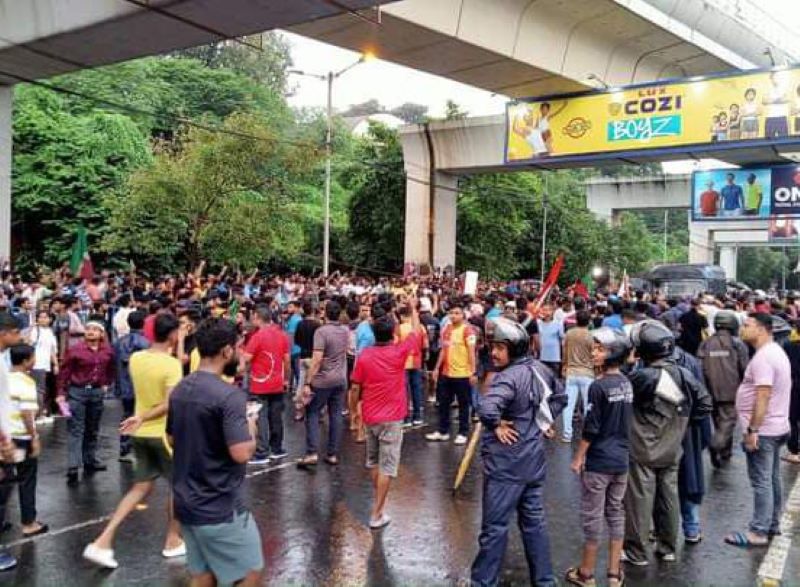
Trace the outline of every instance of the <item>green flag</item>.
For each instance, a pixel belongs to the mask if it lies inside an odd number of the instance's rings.
[[[78,276],[90,279],[93,274],[93,269],[89,255],[87,233],[85,227],[81,226],[76,230],[76,237],[71,250],[70,269],[73,276]]]

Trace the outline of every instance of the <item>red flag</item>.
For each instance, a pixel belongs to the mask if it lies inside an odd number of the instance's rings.
[[[564,264],[563,254],[559,254],[559,255],[551,268],[546,279],[543,284],[539,294],[535,302],[535,308],[538,309],[543,304],[550,292],[557,282],[559,276]]]
[[[573,291],[575,296],[580,296],[585,299],[589,297],[589,292],[587,286],[583,283],[581,279],[578,279],[573,286]]]

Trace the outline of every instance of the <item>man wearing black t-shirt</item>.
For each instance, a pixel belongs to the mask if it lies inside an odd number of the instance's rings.
[[[182,380],[170,395],[167,424],[167,436],[174,450],[173,475],[172,479],[175,515],[180,522],[187,551],[187,565],[194,585],[235,584],[247,587],[258,585],[264,564],[259,530],[252,515],[245,507],[242,486],[244,481],[246,464],[255,452],[258,410],[248,411],[246,393],[224,382],[220,376],[235,374],[239,360],[236,353],[237,332],[234,325],[223,319],[211,319],[202,323],[195,334],[200,361],[198,370]]]
[[[294,343],[300,347],[299,362],[299,377],[294,399],[295,407],[295,421],[302,420],[305,406],[303,398],[303,390],[305,385],[307,372],[310,366],[313,352],[313,344],[314,334],[320,326],[320,322],[315,314],[313,305],[309,302],[305,302],[302,307],[303,313],[303,319],[298,326],[294,336]]]

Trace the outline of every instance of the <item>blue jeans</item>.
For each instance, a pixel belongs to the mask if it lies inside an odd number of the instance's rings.
[[[320,388],[312,387],[313,396],[306,410],[306,455],[318,455],[320,440],[320,415],[323,408],[327,406],[329,425],[327,451],[327,456],[338,456],[341,440],[343,424],[342,414],[344,407],[345,388],[343,385],[329,388]]]
[[[593,379],[589,377],[581,376],[567,376],[566,381],[565,388],[568,398],[568,402],[563,412],[563,436],[567,439],[571,439],[573,434],[572,422],[578,395],[580,393],[582,399],[584,416],[588,405],[588,391]]]
[[[423,399],[423,394],[422,371],[419,369],[406,369],[406,386],[407,394],[412,404],[412,409],[411,420],[416,421],[421,420],[421,416]]]
[[[686,499],[681,499],[681,513],[683,524],[683,528],[684,536],[693,538],[697,537],[701,534],[700,517],[700,505],[692,502]]]
[[[68,468],[73,469],[78,468],[82,465],[91,467],[99,464],[96,455],[99,431],[104,405],[102,388],[98,387],[87,388],[70,386],[68,390],[68,404],[72,415],[67,421],[68,433]]]
[[[133,397],[128,398],[127,397],[120,398],[122,409],[121,422],[135,414],[135,398]],[[125,435],[120,435],[120,456],[128,455],[131,452],[132,448],[131,436]]]
[[[551,563],[549,541],[543,507],[543,484],[507,483],[484,477],[482,524],[479,540],[479,550],[471,570],[472,585],[489,586],[497,585],[506,548],[511,516],[516,511],[529,570],[531,584],[538,586],[550,586],[556,584]]]
[[[754,512],[749,528],[752,533],[764,536],[779,531],[782,502],[782,489],[780,471],[780,449],[787,439],[787,435],[780,436],[759,436],[758,443],[758,449],[752,452],[745,451],[747,463],[748,474],[754,494]]]

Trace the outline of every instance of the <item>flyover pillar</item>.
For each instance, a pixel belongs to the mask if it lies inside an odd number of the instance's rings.
[[[720,253],[719,264],[725,272],[727,280],[737,280],[737,271],[738,249],[734,246],[720,246]]]
[[[13,88],[8,86],[0,86],[0,260],[8,259],[10,255],[11,231],[11,177],[12,155],[12,108]]]
[[[456,245],[456,210],[458,177],[440,172],[426,175],[424,181],[420,176],[420,172],[416,171],[407,171],[404,261],[444,268],[448,266],[455,267]]]

